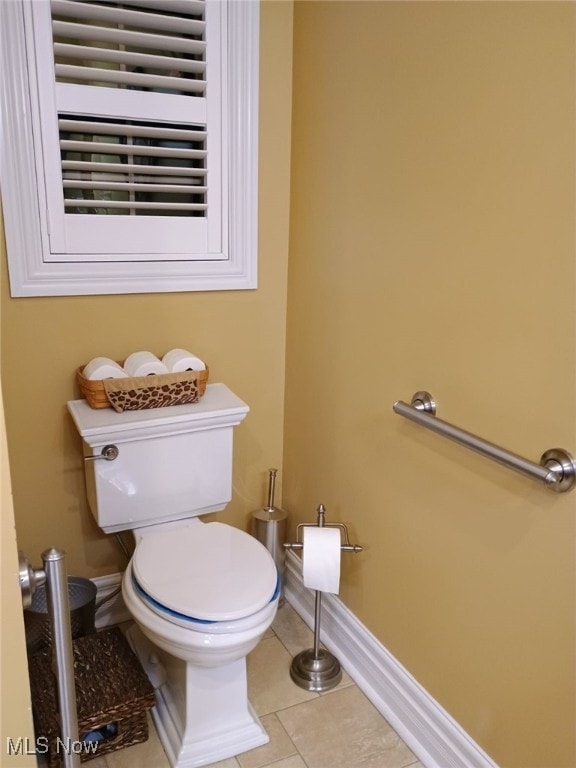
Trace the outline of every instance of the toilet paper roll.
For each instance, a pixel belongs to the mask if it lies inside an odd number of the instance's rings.
[[[168,352],[163,356],[162,361],[170,372],[182,372],[190,370],[198,371],[207,369],[205,363],[199,358],[187,350],[176,348]]]
[[[82,374],[86,379],[93,380],[99,380],[113,378],[126,378],[129,376],[118,363],[108,358],[102,357],[96,357],[89,362],[83,369]]]
[[[305,586],[311,589],[338,594],[339,590],[341,550],[341,540],[340,529],[327,527],[307,527],[303,529],[303,582]]]
[[[135,377],[169,373],[168,368],[163,364],[161,360],[152,353],[148,351],[140,351],[130,354],[124,362],[124,371],[131,377]]]

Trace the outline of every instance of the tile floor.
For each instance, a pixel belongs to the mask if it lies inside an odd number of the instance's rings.
[[[293,656],[302,650],[313,647],[313,634],[286,601],[280,608],[271,628],[254,651],[248,656],[248,679],[250,700],[270,736],[268,744],[232,758],[212,764],[212,768],[406,768],[424,768],[419,761],[344,671],[342,682],[334,689],[322,694],[308,692],[295,685],[290,679],[289,669]],[[84,763],[91,768],[171,768],[151,722],[149,740]]]

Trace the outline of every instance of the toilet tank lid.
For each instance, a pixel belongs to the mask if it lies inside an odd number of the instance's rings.
[[[138,542],[132,561],[133,574],[140,586],[148,595],[166,608],[189,617],[209,621],[231,621],[251,615],[266,606],[274,594],[277,582],[277,570],[273,559],[265,547],[256,539],[243,531],[226,524],[215,522],[198,525],[184,525],[149,533]]]
[[[68,401],[67,406],[77,429],[81,436],[91,445],[99,445],[111,440],[125,441],[178,432],[211,428],[215,426],[235,426],[244,419],[250,407],[222,383],[208,384],[204,395],[197,403],[177,405],[161,408],[127,411],[119,413],[110,408],[92,409],[85,400]]]

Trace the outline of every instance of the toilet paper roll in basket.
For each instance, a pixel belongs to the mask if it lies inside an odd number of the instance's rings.
[[[303,528],[303,582],[306,587],[311,589],[338,594],[339,590],[341,551],[341,536],[339,528],[307,526]]]
[[[148,351],[139,351],[128,356],[124,362],[124,371],[131,377],[137,377],[169,373],[168,368],[163,364],[161,360],[152,353]]]
[[[102,357],[96,357],[89,362],[83,369],[82,374],[86,379],[93,380],[102,380],[112,378],[126,378],[129,376],[118,363],[108,358]]]
[[[194,370],[197,371],[206,370],[206,365],[202,360],[187,350],[177,348],[169,351],[162,357],[162,362],[170,372],[181,372]]]

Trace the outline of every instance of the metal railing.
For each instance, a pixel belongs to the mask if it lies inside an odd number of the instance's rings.
[[[541,481],[548,488],[557,492],[564,492],[572,489],[576,482],[576,463],[571,455],[563,449],[550,449],[541,456],[540,463],[533,462],[436,417],[436,404],[429,392],[419,391],[414,394],[410,404],[398,400],[393,407],[394,412],[461,445],[527,477]]]

